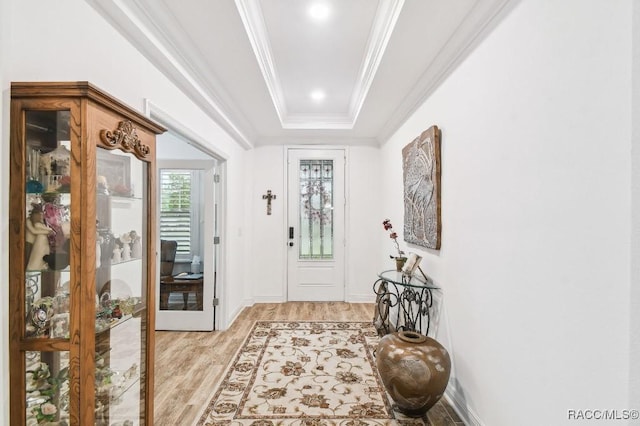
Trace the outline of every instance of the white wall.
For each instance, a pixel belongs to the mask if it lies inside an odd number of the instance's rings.
[[[247,157],[250,157],[248,168],[251,174],[250,180],[252,184],[249,192],[250,198],[247,202],[248,211],[251,211],[250,218],[249,241],[251,241],[251,250],[248,258],[251,265],[249,277],[253,302],[281,302],[286,300],[285,274],[286,258],[286,222],[285,163],[285,149],[281,146],[268,146],[253,149]],[[272,215],[266,215],[266,201],[262,199],[262,195],[266,194],[269,189],[277,198],[272,201]]]
[[[442,129],[442,248],[439,252],[423,251],[425,269],[444,290],[447,319],[446,340],[453,353],[454,375],[448,391],[456,403],[469,411],[469,422],[491,425],[568,425],[567,409],[640,408],[629,400],[630,192],[631,106],[631,0],[523,0],[383,147],[383,197],[396,228],[403,229],[401,148],[434,123]]]
[[[251,226],[249,240],[251,244],[249,255],[251,266],[248,281],[252,286],[253,302],[278,302],[286,300],[286,255],[287,251],[286,196],[286,148],[279,146],[267,146],[254,149],[248,156],[250,160],[247,168],[252,182],[251,197],[247,202],[248,210],[252,212],[249,219]],[[346,280],[345,299],[352,302],[371,302],[375,299],[372,292],[372,285],[376,277],[376,264],[379,248],[375,242],[382,221],[380,214],[382,203],[379,191],[380,179],[378,173],[380,162],[379,148],[371,147],[351,147],[347,149],[346,194],[347,200],[346,223],[347,254],[345,276]],[[272,203],[272,215],[266,215],[266,202],[261,197],[270,189],[277,197]]]
[[[10,37],[11,21],[8,14],[6,1],[0,0],[0,91],[2,95],[0,102],[0,122],[1,140],[5,142],[0,145],[0,181],[4,182],[0,198],[0,254],[0,275],[5,283],[8,282],[8,225],[8,215],[9,193],[8,189],[9,173],[9,130],[8,126],[9,118],[9,79],[7,75],[7,67],[9,63],[10,51]],[[3,342],[0,346],[0,424],[9,424],[9,368],[8,299],[8,285],[0,285],[0,342]]]
[[[96,13],[89,5],[79,0],[63,0],[55,2],[45,2],[33,0],[0,0],[0,79],[5,100],[2,111],[2,135],[8,141],[8,104],[6,99],[11,81],[89,81],[134,108],[142,111],[147,98],[186,128],[211,144],[212,150],[226,153],[227,228],[222,235],[233,234],[226,244],[229,253],[222,278],[223,326],[241,309],[246,297],[246,287],[236,284],[245,282],[243,266],[244,238],[235,237],[235,230],[242,230],[245,222],[243,214],[246,188],[244,157],[246,153],[207,116],[190,101]],[[2,403],[0,407],[0,422],[8,425],[8,345],[7,324],[8,299],[6,286],[0,286],[0,320],[2,343],[0,362],[2,369]],[[7,262],[8,230],[8,144],[4,143],[0,152],[2,180],[2,226],[0,230],[2,238],[1,278],[4,283],[8,281]]]
[[[632,76],[632,163],[631,189],[632,199],[631,224],[631,269],[630,326],[631,330],[630,337],[631,348],[629,361],[630,367],[630,383],[629,406],[636,408],[640,399],[640,286],[637,285],[640,281],[640,3],[633,1],[633,38],[632,47],[633,51]],[[638,420],[630,424],[640,425],[640,419],[636,419]]]
[[[347,216],[347,282],[346,297],[349,302],[374,302],[373,284],[377,277],[378,272],[376,259],[380,257],[381,248],[377,243],[379,235],[384,232],[382,225],[389,205],[381,190],[382,180],[380,173],[381,163],[388,160],[381,158],[380,148],[357,146],[349,148],[347,178],[347,195],[348,199]]]

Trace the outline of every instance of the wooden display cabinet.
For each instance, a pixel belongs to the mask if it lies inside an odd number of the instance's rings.
[[[10,186],[10,214],[9,227],[10,249],[10,415],[11,425],[55,424],[66,425],[149,425],[153,423],[153,366],[156,257],[155,136],[166,130],[87,82],[66,83],[13,83],[11,90]]]

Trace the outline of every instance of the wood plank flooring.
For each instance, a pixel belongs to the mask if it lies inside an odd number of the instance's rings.
[[[155,389],[155,425],[162,426],[191,425],[208,402],[225,369],[249,332],[255,320],[296,320],[369,321],[373,319],[374,304],[334,302],[288,302],[286,303],[258,304],[244,309],[229,329],[223,332],[156,332]],[[463,425],[463,423],[446,401],[442,400],[428,412],[431,425]]]

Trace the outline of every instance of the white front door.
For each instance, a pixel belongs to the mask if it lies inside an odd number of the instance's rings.
[[[344,224],[345,216],[345,149],[288,149],[288,254],[287,297],[288,301],[343,301],[345,293],[345,228]]]
[[[202,296],[202,304],[201,308],[195,293],[171,292],[163,306],[160,280],[157,278],[156,303],[156,330],[192,331],[212,331],[214,327],[214,308],[213,304],[215,283],[216,251],[214,247],[215,224],[218,194],[216,193],[214,181],[216,161],[212,160],[158,160],[158,178],[160,182],[162,170],[202,170],[201,178],[194,179],[191,190],[200,194],[193,199],[200,199],[204,204],[201,210],[199,204],[190,207],[202,212],[199,216],[197,213],[193,219],[198,225],[194,228],[199,230],[198,234],[191,237],[202,237],[202,251],[199,255],[201,259],[200,267],[203,275]],[[191,268],[189,263],[175,266],[173,275],[177,275],[182,268],[189,272]],[[157,201],[161,203],[161,197],[159,192]],[[160,265],[160,255],[156,262]],[[160,241],[157,246],[160,253]],[[158,216],[160,221],[160,208]]]

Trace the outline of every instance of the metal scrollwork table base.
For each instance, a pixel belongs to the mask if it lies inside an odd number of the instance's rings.
[[[378,278],[373,285],[373,289],[376,295],[376,304],[373,322],[379,334],[383,335],[397,331],[415,331],[427,336],[431,325],[431,315],[430,311],[433,305],[433,291],[440,289],[432,281],[425,276],[421,277],[417,275],[407,276],[395,270],[388,270],[378,274]]]

